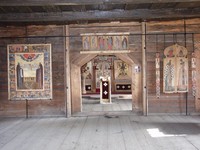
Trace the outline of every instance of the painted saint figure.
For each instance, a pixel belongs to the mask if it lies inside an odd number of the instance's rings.
[[[113,44],[113,39],[110,35],[107,40],[107,44],[108,48],[107,46],[108,50],[112,50]]]
[[[91,50],[96,50],[97,48],[97,40],[96,36],[92,36],[90,37],[91,39]]]
[[[178,86],[178,90],[181,90],[179,91],[184,90],[184,91],[187,90],[187,71],[186,73],[187,69],[186,71],[186,65],[184,61],[182,60],[184,59],[180,59],[180,63],[179,74]]]
[[[174,74],[173,76],[174,70],[174,66],[171,61],[172,60],[169,60],[165,67],[165,72],[164,76],[165,80],[165,90],[168,91],[174,91],[173,82]]]
[[[127,42],[128,44],[127,39],[125,36],[122,41],[122,47],[123,49],[127,49]]]
[[[104,38],[103,37],[99,37],[98,40],[98,45],[100,50],[106,49],[105,48]]]
[[[24,74],[22,67],[21,68],[20,64],[19,62],[16,68],[17,74],[17,88],[22,89],[23,88],[23,84],[24,80],[23,82]]]
[[[85,37],[83,43],[84,50],[89,50],[89,37]]]
[[[36,68],[36,81],[38,85],[38,88],[41,88],[42,90],[43,86],[43,67],[41,63],[39,63],[39,66],[37,70]]]
[[[116,36],[115,39],[115,43],[114,43],[115,45],[115,49],[119,50],[120,48],[120,40],[118,36]]]

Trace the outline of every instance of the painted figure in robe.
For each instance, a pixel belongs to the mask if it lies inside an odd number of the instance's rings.
[[[23,88],[23,84],[24,80],[23,82],[24,75],[22,67],[21,68],[20,64],[19,62],[16,68],[17,74],[17,86],[19,89]]]
[[[174,66],[171,61],[170,59],[169,61],[166,65],[165,70],[165,90],[168,91],[174,91],[173,83],[174,73]]]
[[[183,91],[187,90],[187,71],[185,61],[184,63],[183,59],[180,59],[180,64],[179,62],[180,68],[179,66],[179,70],[178,74],[179,72],[178,83],[178,90],[185,90]]]

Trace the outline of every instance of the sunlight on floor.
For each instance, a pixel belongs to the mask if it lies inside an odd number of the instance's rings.
[[[179,134],[181,135],[173,134],[165,134],[162,132],[157,128],[153,128],[151,129],[147,129],[147,131],[150,135],[150,136],[155,138],[164,137],[175,137],[186,136],[186,134]]]

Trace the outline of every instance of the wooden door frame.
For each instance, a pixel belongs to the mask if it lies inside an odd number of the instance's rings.
[[[97,56],[97,54],[82,54],[76,52],[69,54],[74,57],[71,59],[70,64],[70,75],[71,83],[70,81],[71,87],[70,86],[71,92],[71,110],[72,114],[79,113],[77,112],[82,112],[82,101],[81,84],[81,73],[80,69],[83,65],[91,60]],[[113,55],[117,57],[131,66],[132,70],[132,78],[131,82],[133,88],[134,83],[134,74],[133,76],[134,68],[134,61],[126,54],[122,54],[118,53],[116,54],[110,54],[108,55]],[[134,98],[135,93],[134,90],[136,89],[132,88],[132,111],[133,109]],[[70,58],[72,58],[71,56]]]

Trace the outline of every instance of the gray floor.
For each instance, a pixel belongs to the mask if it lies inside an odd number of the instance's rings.
[[[102,112],[109,111],[131,111],[132,109],[132,103],[130,99],[114,99],[113,98],[112,103],[108,104],[100,104],[100,101],[99,100],[95,100],[92,99],[88,100],[84,100],[83,107],[83,112],[94,112],[98,111]]]
[[[0,149],[3,150],[76,150],[141,150],[196,150],[200,149],[200,116],[150,116],[122,115],[121,114],[112,116],[104,115],[85,117],[73,117],[68,119],[64,118],[31,118],[27,119],[19,118],[0,118]]]
[[[127,95],[124,94],[124,95],[113,94],[111,98],[111,103],[107,104],[100,104],[100,96],[98,95],[93,95],[83,96],[82,101],[82,112],[100,112],[117,111],[131,111],[132,109],[132,95],[129,94]]]

